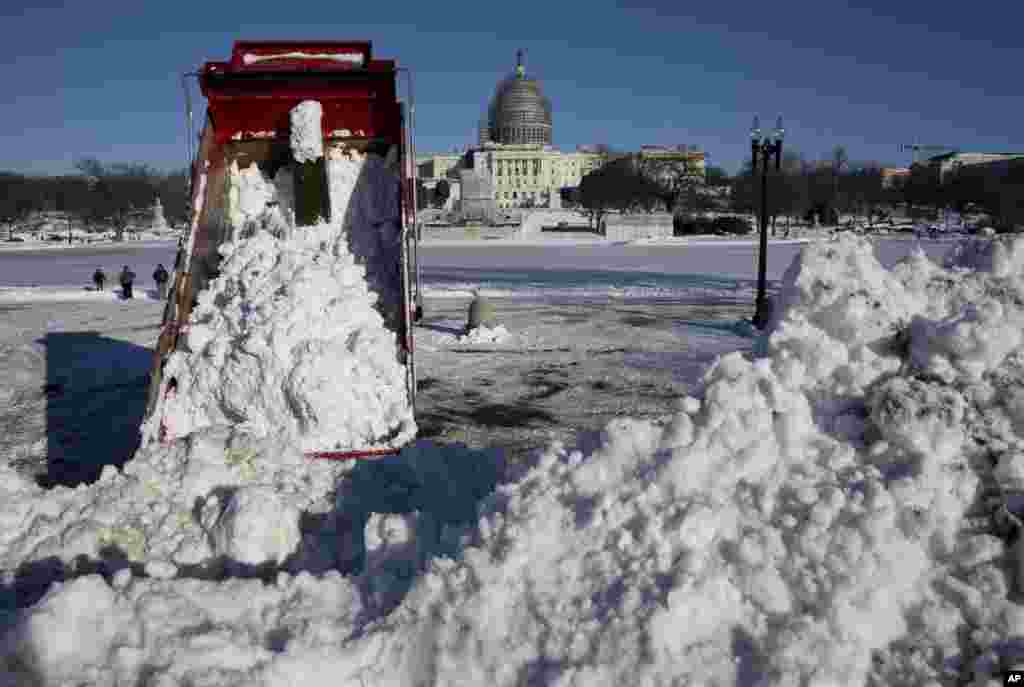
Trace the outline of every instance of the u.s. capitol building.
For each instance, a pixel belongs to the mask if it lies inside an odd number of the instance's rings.
[[[578,186],[584,176],[608,161],[608,154],[596,146],[579,146],[575,152],[559,151],[552,146],[553,122],[551,100],[543,94],[540,82],[527,76],[520,50],[514,72],[500,81],[479,126],[477,144],[460,154],[420,156],[417,161],[419,178],[430,188],[442,177],[453,181],[453,191],[464,211],[486,217],[496,209],[557,206],[559,189]],[[703,174],[704,152],[674,148],[676,155],[683,155]]]

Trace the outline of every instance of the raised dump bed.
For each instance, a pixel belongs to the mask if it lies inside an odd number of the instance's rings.
[[[414,409],[416,387],[412,335],[416,275],[412,265],[417,248],[411,124],[407,122],[407,103],[398,100],[398,68],[394,60],[373,59],[369,41],[238,41],[228,62],[206,62],[197,75],[207,103],[206,120],[192,167],[193,213],[189,237],[180,250],[155,356],[143,433],[145,440],[174,438],[176,430],[164,419],[183,380],[168,372],[167,364],[175,352],[182,351],[175,369],[182,370],[180,358],[190,350],[186,332],[198,323],[193,311],[204,297],[226,299],[224,289],[245,289],[245,275],[232,274],[239,287],[216,282],[225,258],[221,247],[258,235],[308,246],[318,243],[328,261],[348,253],[364,268],[374,307],[393,336],[395,361],[404,369],[404,391],[409,409]],[[310,455],[329,458],[347,458],[395,451],[393,439],[353,446],[328,445],[309,450]]]

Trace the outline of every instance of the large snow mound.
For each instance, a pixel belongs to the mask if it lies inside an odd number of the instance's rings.
[[[288,231],[281,209],[267,203],[278,200],[288,213],[290,198],[283,169],[277,183],[265,177],[255,163],[242,171],[234,164],[228,176],[228,216],[234,240],[221,245],[219,275],[200,293],[181,344],[165,365],[161,402],[142,428],[143,442],[175,439],[209,427],[233,426],[258,437],[284,434],[305,450],[353,449],[402,445],[415,436],[416,428],[409,401],[405,365],[399,361],[394,321],[400,300],[397,252],[397,182],[378,156],[328,162],[333,221]],[[378,297],[385,299],[386,307],[377,308]],[[361,260],[353,256],[353,241]]]
[[[150,576],[81,577],[56,586],[13,621],[0,653],[11,673],[56,686],[74,679],[92,684],[229,685],[533,685],[982,685],[1024,657],[1024,607],[1009,598],[1022,548],[981,496],[1006,476],[1017,474],[1024,444],[1024,350],[978,347],[1021,313],[1024,243],[979,248],[949,268],[931,264],[919,253],[889,273],[881,268],[865,240],[810,244],[786,276],[776,320],[757,361],[733,352],[714,361],[695,396],[679,403],[666,423],[623,418],[609,424],[596,448],[551,446],[523,476],[492,491],[481,504],[479,474],[437,447],[403,451],[416,485],[408,493],[388,489],[396,473],[348,472],[335,502],[336,512],[366,516],[334,545],[336,559],[364,558],[362,575],[281,573],[272,581],[167,579],[158,565]],[[62,506],[16,505],[56,498],[12,489],[4,507],[35,510],[40,529],[62,515]],[[919,323],[942,327],[998,303],[1003,318],[978,317],[944,337]],[[375,489],[403,516],[372,516]],[[66,633],[91,628],[79,645],[69,646]],[[5,536],[21,522],[11,514]],[[269,556],[272,546],[252,545]]]
[[[364,279],[364,271],[347,252],[327,256],[300,238],[282,240],[260,230],[255,235],[222,248],[221,275],[201,294],[179,350],[170,357],[163,375],[177,381],[177,389],[166,396],[160,413],[154,413],[142,431],[147,441],[157,438],[162,424],[168,440],[217,425],[235,425],[258,436],[285,433],[306,450],[353,449],[380,444],[403,444],[416,433],[408,398],[404,367],[397,359],[396,333],[386,328]]]

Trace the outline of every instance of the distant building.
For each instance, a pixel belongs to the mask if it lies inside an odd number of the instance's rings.
[[[897,181],[901,179],[905,179],[909,177],[911,172],[910,168],[887,167],[880,169],[882,188],[892,188]]]
[[[463,206],[478,211],[481,202],[476,197],[480,188],[490,189],[495,209],[521,208],[525,206],[551,207],[562,188],[579,186],[584,177],[616,157],[607,144],[580,145],[574,152],[564,152],[553,147],[553,118],[551,101],[543,93],[539,81],[528,77],[519,51],[514,72],[500,81],[479,125],[477,144],[462,155],[437,155],[417,157],[417,173],[429,189],[440,177],[459,178],[462,170],[473,170],[473,176],[464,179],[475,189],[467,195],[466,188],[462,188]],[[697,177],[704,179],[704,154],[691,146],[645,146],[640,155],[650,159],[679,160],[691,165]],[[485,179],[487,184],[476,183]]]
[[[690,145],[676,145],[672,146],[654,145],[642,145],[640,151],[640,159],[684,164],[694,179],[703,182],[706,174],[706,157],[705,153]]]
[[[540,83],[534,79],[528,78],[522,61],[523,51],[517,51],[517,63],[514,74],[500,81],[488,108],[485,124],[486,130],[481,132],[479,139],[481,144],[494,143],[504,145],[531,145],[550,146],[552,142],[553,123],[551,102],[542,92]]]
[[[441,154],[422,157],[417,155],[417,167],[418,177],[424,181],[445,178],[457,168],[463,156],[458,154]]]
[[[936,173],[940,183],[945,181],[949,175],[964,167],[979,165],[990,165],[1009,161],[1024,158],[1024,153],[986,153],[953,152],[931,157],[924,161],[916,164],[915,166],[922,166]]]

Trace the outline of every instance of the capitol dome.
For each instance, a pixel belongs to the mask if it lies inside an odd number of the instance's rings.
[[[500,82],[488,109],[487,126],[490,141],[501,144],[533,144],[550,145],[552,141],[552,110],[550,100],[541,93],[540,85],[537,81],[526,77],[522,59],[522,51],[519,51],[516,70],[513,74]]]

